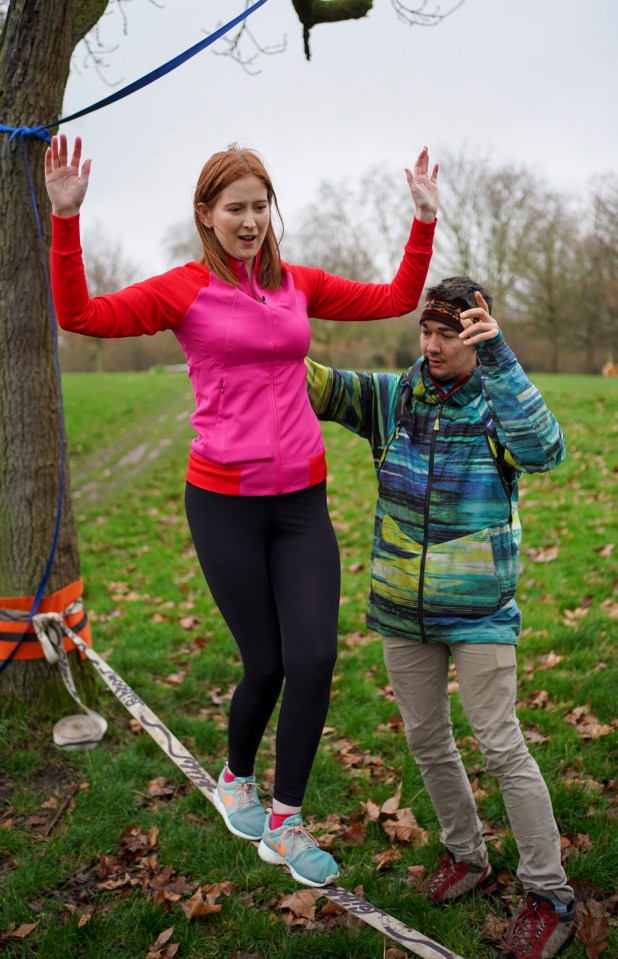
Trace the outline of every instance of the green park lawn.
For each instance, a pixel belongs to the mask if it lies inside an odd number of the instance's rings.
[[[45,959],[239,959],[400,958],[408,954],[358,920],[334,913],[319,896],[290,897],[301,888],[285,872],[261,862],[253,845],[231,836],[210,804],[96,678],[87,696],[110,724],[103,742],[92,751],[62,752],[52,744],[52,727],[61,714],[33,718],[28,711],[0,720],[0,956]],[[532,375],[566,432],[569,458],[554,474],[525,477],[521,483],[522,546],[519,716],[532,751],[548,781],[563,842],[565,867],[582,901],[580,937],[563,952],[565,959],[618,955],[618,931],[615,915],[618,868],[617,675],[618,600],[616,507],[618,378]],[[226,752],[226,719],[230,696],[241,672],[235,646],[204,584],[186,526],[182,502],[193,396],[184,373],[65,375],[63,382],[73,492],[87,607],[96,649],[216,779]],[[375,485],[368,445],[329,423],[324,428],[328,456],[330,510],[340,543],[343,574],[339,653],[330,712],[305,803],[306,819],[341,863],[340,884],[466,959],[492,959],[500,930],[521,893],[516,878],[517,854],[496,782],[487,774],[462,712],[453,675],[453,717],[456,736],[478,800],[501,890],[492,900],[472,898],[445,908],[431,907],[417,891],[419,876],[432,869],[441,850],[435,816],[406,744],[381,657],[381,641],[364,626]],[[268,798],[274,760],[274,722],[265,737],[256,772]],[[391,822],[398,817],[405,827],[395,839]],[[214,907],[195,916],[197,899]],[[67,696],[65,714],[77,711]]]

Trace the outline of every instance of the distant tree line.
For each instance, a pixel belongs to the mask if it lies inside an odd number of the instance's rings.
[[[487,160],[452,154],[441,158],[441,210],[429,282],[448,275],[468,274],[494,292],[494,314],[527,370],[598,373],[604,363],[618,361],[618,175],[610,172],[591,183],[585,195],[575,197],[552,189],[525,166],[494,166]],[[285,260],[317,266],[354,279],[382,282],[394,276],[409,229],[411,205],[404,174],[375,166],[355,183],[322,181],[314,201],[302,210],[293,229],[285,234],[282,249]],[[405,367],[418,356],[418,328],[415,316],[380,323],[352,324],[313,321],[313,353],[318,359],[343,366]],[[116,370],[141,369],[183,361],[172,333],[121,341],[96,341],[62,334],[62,365],[65,370]],[[138,274],[119,247],[103,240],[100,228],[85,244],[90,289],[97,294],[124,286]],[[170,265],[201,256],[193,224],[187,221],[170,230],[165,245]]]

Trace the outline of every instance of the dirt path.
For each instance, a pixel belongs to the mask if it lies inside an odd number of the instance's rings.
[[[173,401],[153,420],[143,419],[131,426],[115,444],[99,451],[88,459],[72,461],[72,493],[74,500],[84,502],[99,500],[111,487],[115,491],[130,484],[144,469],[161,455],[163,451],[175,442],[183,442],[187,452],[191,431],[189,420],[193,408],[184,394]]]

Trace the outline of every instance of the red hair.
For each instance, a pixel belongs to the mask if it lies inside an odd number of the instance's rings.
[[[274,205],[283,228],[283,224],[272,182],[260,157],[255,151],[232,144],[227,150],[216,153],[205,163],[197,182],[194,197],[194,218],[203,249],[202,262],[225,283],[234,286],[239,286],[239,279],[229,262],[228,257],[212,229],[205,226],[198,212],[198,204],[203,204],[207,209],[211,210],[220,194],[226,187],[243,177],[254,176],[264,184],[270,209]],[[275,290],[280,287],[282,273],[279,244],[275,234],[271,218],[262,246],[257,278],[261,288]]]

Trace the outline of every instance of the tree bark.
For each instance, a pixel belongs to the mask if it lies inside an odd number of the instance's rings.
[[[10,153],[5,153],[7,133],[0,154],[0,348],[0,597],[34,596],[43,574],[53,539],[59,493],[61,409],[45,273],[50,237],[49,203],[45,189],[43,161],[46,143],[33,137],[13,141]],[[0,121],[13,127],[34,126],[59,118],[74,46],[102,15],[110,0],[12,0],[0,32]],[[79,578],[79,555],[70,498],[69,472],[67,463],[59,537],[46,593],[51,593]],[[36,202],[39,208],[44,250],[41,249],[22,149],[27,150]],[[24,685],[16,677],[21,663],[15,661],[0,676],[0,704],[4,704],[3,687]],[[34,683],[42,682],[51,672],[41,664],[41,669],[27,670]]]

